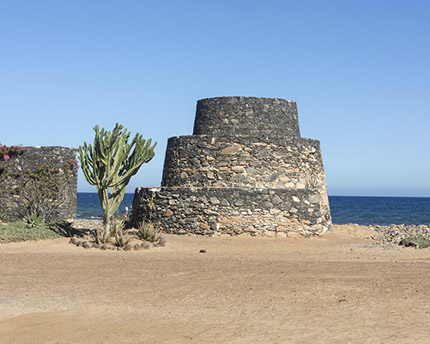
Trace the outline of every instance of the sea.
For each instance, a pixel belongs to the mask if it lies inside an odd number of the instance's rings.
[[[340,224],[353,223],[363,225],[382,225],[399,224],[416,225],[423,224],[430,225],[430,198],[426,197],[376,197],[354,196],[329,196],[332,220],[333,224]],[[102,211],[97,193],[82,192],[78,192],[77,197],[77,218],[86,219],[102,219]],[[117,213],[120,215],[125,215],[126,208],[131,209],[134,193],[126,193]]]

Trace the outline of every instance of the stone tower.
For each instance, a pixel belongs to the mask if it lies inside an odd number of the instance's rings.
[[[305,236],[324,233],[331,226],[331,219],[319,141],[300,137],[296,102],[275,98],[233,97],[221,97],[198,100],[193,135],[173,137],[168,140],[161,187],[151,188],[137,188],[134,196],[132,220],[136,226],[143,220],[151,221],[168,233],[184,234],[189,233],[208,235],[223,233],[234,235],[245,233],[253,235],[277,235],[286,236],[295,233]]]

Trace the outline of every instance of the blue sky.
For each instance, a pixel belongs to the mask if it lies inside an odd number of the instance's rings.
[[[0,142],[9,145],[39,146],[54,145],[77,147],[84,141],[92,141],[94,124],[111,130],[117,121],[130,130],[157,141],[156,157],[131,180],[128,193],[138,186],[160,186],[167,137],[192,134],[196,101],[201,98],[239,95],[283,98],[297,101],[302,136],[321,140],[329,195],[348,195],[430,196],[430,154],[429,150],[430,108],[430,38],[430,1],[329,1],[126,1],[44,1],[2,0],[0,4]],[[93,191],[80,173],[78,191]]]

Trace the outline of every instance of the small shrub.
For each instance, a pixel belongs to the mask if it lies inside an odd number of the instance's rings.
[[[91,233],[92,237],[93,235],[94,241],[98,244],[104,244],[108,242],[110,238],[110,237],[106,235],[105,231],[102,229],[94,229]]]
[[[27,228],[34,228],[40,226],[43,222],[41,218],[36,214],[38,213],[33,212],[25,218],[25,221],[27,225]]]
[[[124,247],[129,243],[131,238],[122,231],[119,231],[115,236],[114,245],[118,247]]]
[[[117,239],[121,242],[123,235],[123,230],[125,226],[125,221],[121,219],[115,218],[112,224],[112,228],[108,233],[105,228],[104,226],[102,229],[96,229],[91,233],[94,239],[97,244],[106,244],[110,242],[112,237],[113,237],[116,245]]]
[[[114,237],[114,245],[118,247],[124,247],[128,244],[130,240],[129,236],[125,235],[123,231],[125,226],[125,221],[120,219],[115,219],[113,223],[113,228],[112,233]]]
[[[140,239],[149,241],[153,242],[157,242],[160,240],[161,236],[161,230],[156,228],[152,223],[143,221],[141,225],[140,225],[138,229],[138,233],[137,233]]]

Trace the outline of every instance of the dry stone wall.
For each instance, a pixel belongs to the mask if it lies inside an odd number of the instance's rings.
[[[305,236],[324,233],[331,226],[331,220],[319,141],[300,138],[296,102],[275,98],[231,97],[205,99],[198,101],[193,135],[173,137],[168,140],[161,188],[138,188],[135,192],[132,219],[136,225],[143,220],[150,220],[168,233],[214,235],[219,233],[286,236],[296,233]]]
[[[327,211],[321,207],[321,198],[318,192],[294,189],[266,189],[196,187],[174,188],[138,188],[134,196],[145,203],[133,203],[133,216],[139,219],[143,218],[159,225],[167,233],[185,234],[190,233],[194,234],[213,235],[217,233],[224,233],[234,235],[246,233],[254,235],[287,236],[297,232],[307,237],[315,233],[315,228],[323,230],[323,214]],[[154,205],[148,205],[151,201]]]
[[[71,164],[76,158],[76,149],[56,146],[48,147],[26,147],[24,151],[20,154],[12,157],[10,160],[1,162],[0,173],[0,213],[5,221],[19,221],[28,214],[26,202],[20,193],[16,191],[18,187],[18,181],[22,173],[48,164],[59,169],[63,173],[68,173],[66,178],[62,178],[63,182],[60,186],[61,191],[59,197],[56,201],[57,206],[50,219],[50,222],[56,222],[76,217],[77,187],[77,172],[75,167]],[[66,168],[70,169],[67,171],[63,170]]]
[[[216,137],[235,137],[239,135],[246,137],[252,138],[254,142],[258,142],[267,138],[273,140],[277,137],[294,136],[300,137],[297,107],[295,102],[277,98],[235,97],[222,97],[218,98],[210,98],[199,100],[197,104],[193,135],[208,135]]]
[[[241,137],[229,138],[219,138],[206,136],[185,136],[169,138],[167,147],[162,182],[162,186],[186,186],[241,187],[272,188],[291,188],[304,189],[325,186],[325,178],[321,155],[319,142],[315,140],[297,138],[282,138],[274,143],[268,142],[244,142]]]

